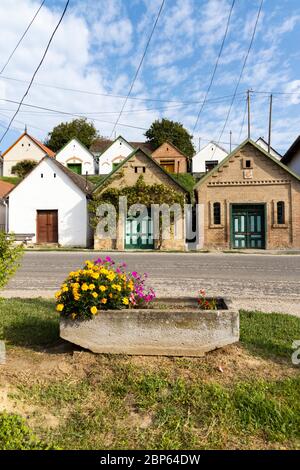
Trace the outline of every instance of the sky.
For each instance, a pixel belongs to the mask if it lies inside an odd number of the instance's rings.
[[[283,154],[300,133],[300,49],[300,0],[265,0],[253,44],[224,133],[221,133],[252,34],[260,0],[235,0],[227,36],[214,80],[196,128],[193,133],[197,115],[209,84],[223,38],[232,0],[166,0],[141,69],[114,136],[122,135],[128,140],[145,141],[144,133],[155,119],[166,118],[181,122],[193,136],[196,149],[201,148],[211,140],[220,141],[223,147],[229,149],[229,134],[231,130],[233,147],[239,144],[247,137],[246,90],[251,88],[251,138],[268,137],[269,94],[273,91],[272,147]],[[94,123],[101,136],[110,137],[143,53],[162,0],[71,0],[69,8],[47,54],[46,58],[24,103],[54,109],[56,113],[23,106],[0,146],[2,152],[18,138],[26,124],[29,133],[43,141],[57,123],[68,121],[79,115],[85,116]],[[20,101],[65,5],[65,0],[46,0],[36,19],[8,65],[0,76],[0,139],[17,105],[5,100]],[[41,0],[0,0],[0,70],[40,5]]]

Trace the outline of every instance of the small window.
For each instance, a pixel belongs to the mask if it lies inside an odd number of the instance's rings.
[[[278,203],[277,201],[277,224],[285,224],[285,203],[283,201],[279,201]]]
[[[56,173],[54,173],[54,178],[56,178]]]
[[[208,172],[212,170],[212,169],[218,165],[218,161],[216,160],[208,160],[210,161],[205,161],[205,168],[206,172]]]
[[[221,223],[221,204],[219,202],[215,202],[213,205],[213,220],[214,225],[220,225]]]
[[[146,169],[146,167],[136,166],[135,168],[134,166],[135,172],[136,173],[145,173]]]
[[[42,179],[43,177],[43,173],[42,172],[40,176],[41,176]]]
[[[251,168],[251,160],[246,160],[245,164],[246,168]]]

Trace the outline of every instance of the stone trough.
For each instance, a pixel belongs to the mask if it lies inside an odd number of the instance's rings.
[[[189,298],[173,299],[168,298],[156,300],[152,309],[108,310],[104,311],[90,320],[76,321],[61,317],[60,326],[60,337],[95,353],[139,355],[182,356],[192,356],[199,357],[210,351],[239,341],[239,312],[233,308],[230,300],[218,299],[218,310],[203,311],[198,308],[196,299]]]

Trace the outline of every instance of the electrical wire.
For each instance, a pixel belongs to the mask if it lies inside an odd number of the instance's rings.
[[[46,0],[43,0],[35,14],[24,32],[13,50],[9,56],[6,62],[0,71],[0,75],[2,75],[2,74],[12,58],[17,49],[33,23],[39,12],[43,6]]]
[[[42,65],[45,58],[49,49],[51,43],[53,39],[55,34],[59,27],[67,10],[70,0],[67,0],[67,1],[64,8],[60,18],[56,26],[51,35],[45,50],[39,63],[33,74],[29,84],[19,104],[17,109],[13,115],[8,125],[6,130],[2,136],[0,140],[0,144],[1,143],[9,130],[11,125],[12,124],[20,109],[26,96],[27,96],[30,90],[31,86],[38,71]]]
[[[206,91],[204,99],[197,116],[193,129],[192,134],[194,134],[197,126],[204,107],[206,102],[206,100],[214,80],[214,79],[217,69],[222,53],[226,39],[228,33],[229,25],[231,17],[235,2],[235,0],[233,0],[231,6],[228,17],[224,34],[223,38],[217,58],[213,71],[207,91]]]
[[[117,119],[113,127],[110,138],[112,138],[112,137],[120,119],[129,97],[132,91],[134,86],[140,70],[144,61],[146,55],[152,38],[162,11],[165,1],[166,0],[162,0],[158,13],[146,45],[145,49],[133,79],[128,93],[124,101]]]

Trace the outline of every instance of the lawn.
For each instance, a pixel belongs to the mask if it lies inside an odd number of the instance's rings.
[[[62,342],[58,339],[58,321],[52,301],[42,300],[0,300],[0,339],[6,340],[8,361],[1,369],[0,384],[0,410],[11,414],[0,413],[0,426],[11,433],[0,431],[0,448],[38,448],[91,449],[225,449],[233,448],[300,449],[300,385],[299,368],[291,364],[292,341],[300,338],[300,319],[285,315],[254,312],[241,312],[241,343],[210,353],[204,358],[171,358],[95,355]]]

